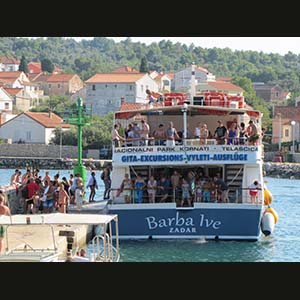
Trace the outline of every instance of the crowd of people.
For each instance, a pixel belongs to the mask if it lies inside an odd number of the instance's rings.
[[[183,130],[179,131],[174,127],[174,123],[172,121],[168,122],[168,127],[161,123],[154,131],[151,131],[150,127],[146,120],[142,119],[140,126],[136,120],[131,123],[125,128],[119,123],[115,124],[112,135],[112,139],[115,147],[128,146],[166,145],[167,147],[175,146],[177,140],[180,144],[186,135],[187,139],[193,138],[199,140],[199,145],[206,145],[208,139],[215,139],[217,145],[258,145],[262,140],[265,130],[264,128],[261,128],[259,124],[252,120],[249,121],[247,127],[244,122],[238,123],[234,120],[228,128],[223,124],[222,120],[217,120],[217,125],[213,133],[209,130],[207,124],[199,122],[194,129],[192,136],[188,131],[185,136]]]
[[[180,174],[176,169],[170,177],[163,174],[157,176],[151,175],[148,179],[144,179],[141,174],[137,174],[136,178],[132,180],[129,178],[129,174],[125,174],[124,178],[118,190],[117,195],[118,196],[124,197],[124,203],[153,203],[176,202],[177,206],[193,206],[193,202],[214,202],[223,203],[228,202],[228,186],[218,175],[211,177],[205,176],[201,173],[197,174],[191,170],[185,174]]]
[[[17,195],[20,200],[19,206],[23,213],[31,214],[46,213],[51,213],[56,211],[62,213],[67,213],[69,204],[73,204],[76,205],[78,211],[80,211],[84,202],[90,203],[95,202],[95,196],[99,186],[95,171],[91,171],[85,186],[83,180],[79,173],[69,175],[69,178],[64,177],[60,178],[59,172],[52,177],[47,170],[44,176],[41,176],[38,169],[35,170],[27,169],[24,174],[17,168],[10,179],[10,185],[15,187]],[[105,187],[104,196],[104,200],[110,198],[110,187],[111,183],[110,174],[110,168],[106,167],[101,174],[101,178],[103,181]],[[87,193],[87,189],[90,191],[88,201],[84,199]]]

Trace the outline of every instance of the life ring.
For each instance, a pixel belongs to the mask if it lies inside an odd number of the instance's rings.
[[[272,194],[269,190],[265,188],[264,191],[264,205],[268,205],[272,203]]]
[[[273,208],[269,207],[264,211],[264,214],[268,212],[272,214],[274,218],[275,222],[275,225],[278,221],[279,217],[277,213]]]

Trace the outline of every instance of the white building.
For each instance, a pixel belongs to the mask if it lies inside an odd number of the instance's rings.
[[[13,100],[11,96],[6,92],[4,88],[0,87],[0,112],[3,113],[12,113],[13,104]]]
[[[130,103],[148,103],[146,91],[148,89],[155,92],[158,92],[158,84],[146,73],[100,73],[96,74],[86,81],[86,102],[87,106],[92,105],[92,114],[101,117],[110,112],[119,110],[121,103],[121,98]]]
[[[18,71],[20,63],[20,61],[14,58],[10,58],[5,56],[1,56],[0,59],[0,72],[7,71],[7,72],[12,71]]]
[[[192,68],[192,66],[194,66],[196,84],[207,81],[215,81],[215,76],[206,69],[202,67],[196,65],[191,65],[175,73],[174,74],[174,83],[175,81],[174,87],[176,91],[180,90],[182,88],[189,88],[191,84]]]
[[[20,114],[6,122],[1,125],[0,130],[0,138],[5,139],[11,139],[14,144],[20,141],[30,144],[49,144],[50,139],[53,137],[55,127],[60,127],[64,130],[68,130],[71,126],[68,124],[62,123],[62,119],[57,115],[53,113],[24,112]]]

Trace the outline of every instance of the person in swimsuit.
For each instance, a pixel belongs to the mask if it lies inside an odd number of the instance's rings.
[[[5,198],[3,194],[0,194],[0,215],[6,215],[10,216],[11,214],[9,207],[4,204],[5,200]],[[0,226],[0,256],[2,252],[3,243],[3,239],[5,235],[6,226]]]

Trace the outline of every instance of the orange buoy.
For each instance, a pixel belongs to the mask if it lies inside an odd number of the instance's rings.
[[[269,190],[265,188],[264,191],[264,205],[268,205],[272,203],[272,194]]]

